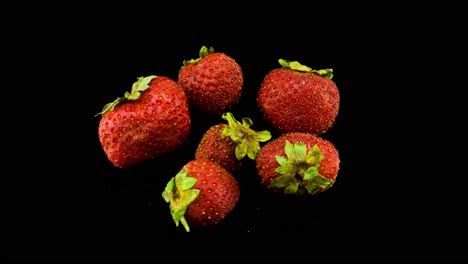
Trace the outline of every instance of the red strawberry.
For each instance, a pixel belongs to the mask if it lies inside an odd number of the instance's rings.
[[[262,131],[258,132],[251,129],[250,127],[253,123],[251,119],[245,117],[242,119],[242,123],[236,120],[231,112],[227,112],[222,115],[222,118],[229,122],[227,124],[223,123],[212,126],[203,136],[196,150],[195,157],[197,159],[208,159],[221,165],[233,173],[239,171],[242,166],[242,159],[246,156],[251,159],[254,160],[260,148],[260,142],[268,141],[271,137],[270,131]]]
[[[225,218],[235,208],[240,196],[240,189],[237,181],[231,173],[218,164],[207,160],[192,160],[185,164],[178,174],[169,180],[162,194],[162,196],[169,205],[170,211],[177,227],[181,222],[186,231],[190,232],[190,226],[195,227],[210,227],[215,225]]]
[[[176,82],[165,76],[149,76],[147,77],[139,77],[132,87],[131,93],[125,91],[125,96],[118,98],[113,102],[106,104],[101,112],[96,115],[102,115],[98,130],[100,142],[107,157],[116,167],[124,168],[140,164],[144,162],[175,150],[185,141],[188,136],[191,124],[191,120],[188,108],[188,103],[184,92]]]
[[[243,75],[241,67],[232,57],[220,52],[215,53],[213,47],[209,49],[203,45],[199,53],[199,58],[190,60],[185,60],[179,72],[178,79],[179,85],[183,88],[187,95],[190,107],[192,107],[200,112],[212,115],[216,115],[220,114],[237,103],[240,99],[243,87]]]
[[[331,79],[333,76],[332,69],[315,70],[303,65],[296,61],[292,62],[280,59],[279,63],[284,67],[271,70],[265,77],[258,92],[257,103],[265,118],[273,127],[282,133],[293,132],[305,132],[317,135],[326,132],[334,123],[338,113],[340,102],[340,95],[337,86]]]
[[[334,183],[338,174],[340,161],[338,151],[331,142],[313,134],[296,132],[284,134],[263,146],[256,159],[256,168],[262,183],[276,193],[280,193],[286,195],[314,195],[324,191],[331,187]]]

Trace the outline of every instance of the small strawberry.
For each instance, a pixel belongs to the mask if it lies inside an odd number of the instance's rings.
[[[270,131],[262,131],[258,132],[251,129],[250,127],[253,123],[251,119],[245,117],[242,119],[242,123],[236,120],[231,112],[226,112],[222,116],[228,123],[221,123],[210,127],[203,136],[196,150],[195,157],[197,159],[208,159],[221,165],[232,173],[239,171],[242,166],[242,159],[246,156],[254,161],[260,148],[260,142],[268,141],[271,137]]]
[[[231,173],[218,164],[207,160],[191,160],[182,167],[178,174],[169,180],[162,194],[163,199],[168,203],[171,214],[177,227],[181,222],[186,231],[190,233],[190,226],[195,227],[210,227],[215,225],[225,218],[235,208],[240,196],[240,189],[237,181]]]
[[[189,107],[196,109],[200,112],[212,115],[218,115],[230,108],[240,100],[243,87],[243,73],[241,67],[232,57],[220,52],[215,53],[213,47],[209,49],[203,45],[199,53],[199,58],[183,61],[183,65],[180,70],[178,76],[178,83],[183,88],[187,95],[189,103]]]
[[[281,133],[294,132],[305,132],[317,135],[326,132],[334,123],[338,113],[340,102],[340,95],[336,84],[331,80],[333,76],[331,69],[314,70],[295,61],[291,62],[280,59],[279,62],[282,68],[273,69],[266,75],[260,87],[257,98],[257,103],[265,119],[276,129]]]
[[[105,105],[101,112],[95,116],[102,115],[98,129],[99,140],[107,157],[116,167],[123,168],[140,164],[146,161],[176,150],[188,137],[191,124],[191,120],[188,108],[187,98],[177,82],[165,76],[153,76],[139,77],[132,87],[131,93],[125,91],[125,96]]]
[[[256,159],[256,168],[262,183],[276,193],[301,196],[306,195],[314,195],[322,192],[331,187],[334,183],[338,174],[340,161],[338,151],[331,142],[313,134],[296,132],[284,134],[266,144],[260,151]]]

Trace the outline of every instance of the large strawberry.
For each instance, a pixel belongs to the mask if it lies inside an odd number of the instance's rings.
[[[189,112],[187,99],[184,92],[176,81],[164,76],[153,76],[139,77],[132,87],[131,92],[125,92],[124,97],[119,97],[114,101],[105,105],[101,112],[96,115],[102,115],[98,129],[99,138],[104,151],[110,161],[117,167],[123,168],[137,165],[175,150],[187,139],[191,125],[191,118]]]
[[[263,146],[256,159],[256,168],[262,183],[276,193],[301,196],[318,194],[330,188],[336,180],[339,169],[340,162],[339,153],[335,146],[329,141],[318,136],[309,133],[291,132],[282,135]]]
[[[279,62],[282,67],[270,71],[265,77],[260,87],[257,98],[257,103],[265,119],[276,129],[282,133],[293,132],[305,132],[318,135],[326,132],[334,123],[338,113],[340,102],[340,95],[336,84],[331,80],[333,76],[331,69],[314,70],[296,61],[291,62],[280,59]]]
[[[270,131],[261,131],[257,132],[249,127],[254,124],[251,119],[246,117],[242,118],[242,123],[235,119],[235,118],[231,112],[226,112],[221,116],[229,123],[220,123],[209,128],[205,133],[200,141],[195,154],[195,159],[207,159],[215,162],[221,165],[233,173],[239,171],[242,166],[242,159],[246,156],[252,160],[254,160],[260,148],[260,142],[268,141],[271,137]]]
[[[221,52],[214,52],[212,46],[209,50],[205,45],[200,50],[198,59],[184,60],[178,75],[178,82],[187,94],[190,107],[208,115],[217,115],[222,113],[226,110],[230,108],[239,101],[242,93],[243,85],[243,73],[239,64],[231,57]]]
[[[237,204],[240,196],[240,189],[237,181],[232,174],[220,165],[211,161],[202,159],[200,160],[192,160],[185,164],[179,172],[174,177],[170,179],[161,195],[169,205],[170,212],[177,227],[181,222],[187,232],[189,232],[191,227],[210,227],[215,225],[227,217]]]

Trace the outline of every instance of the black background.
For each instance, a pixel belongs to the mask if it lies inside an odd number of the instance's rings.
[[[112,8],[71,7],[34,21],[28,29],[36,35],[22,36],[22,76],[32,77],[28,83],[31,89],[25,105],[38,104],[33,108],[26,107],[23,114],[32,123],[18,133],[26,136],[17,144],[28,148],[16,148],[12,154],[21,160],[8,175],[13,175],[11,188],[6,187],[8,258],[13,259],[198,259],[202,260],[259,259],[285,260],[340,259],[448,259],[466,257],[463,247],[466,243],[465,217],[460,203],[466,198],[455,172],[457,158],[448,151],[450,135],[441,139],[436,125],[444,122],[430,95],[418,65],[438,58],[433,52],[429,58],[422,47],[431,42],[437,21],[415,16],[417,10],[365,6],[341,7],[329,5],[311,8],[285,5],[268,10],[229,6],[210,11],[203,5],[182,10],[178,7],[150,8],[145,6]],[[334,126],[322,136],[334,143],[340,154],[341,164],[336,183],[330,190],[316,197],[280,198],[268,192],[260,183],[252,161],[236,176],[241,186],[241,197],[234,211],[216,227],[206,230],[193,230],[189,233],[174,224],[161,194],[167,181],[187,162],[192,159],[199,139],[210,126],[225,121],[220,117],[211,119],[192,111],[192,130],[189,138],[178,151],[131,169],[115,169],[103,154],[97,134],[99,118],[94,116],[107,103],[122,95],[139,76],[164,75],[175,80],[183,60],[196,58],[202,45],[227,53],[241,65],[244,75],[242,100],[230,110],[237,118],[250,117],[256,130],[267,129],[278,136],[264,121],[255,104],[255,96],[267,71],[278,67],[278,59],[297,60],[313,69],[332,68],[341,96],[340,110]]]

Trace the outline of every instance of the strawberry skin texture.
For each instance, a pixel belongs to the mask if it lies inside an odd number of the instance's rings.
[[[189,161],[185,166],[188,170],[188,175],[195,178],[197,181],[193,188],[201,191],[198,196],[193,202],[189,204],[185,213],[185,217],[190,225],[194,227],[209,227],[217,224],[222,220],[233,210],[239,199],[240,195],[240,189],[237,181],[232,174],[223,167],[216,163],[202,159]]]
[[[211,127],[203,136],[196,150],[195,155],[195,159],[206,159],[215,162],[219,164],[231,172],[238,172],[242,166],[242,162],[236,158],[235,153],[236,143],[228,136],[223,136],[222,133],[227,124],[219,124]]]
[[[276,158],[278,156],[286,156],[285,150],[285,144],[286,140],[292,143],[301,142],[305,144],[308,152],[312,146],[317,145],[323,154],[323,159],[318,167],[319,174],[335,183],[339,170],[340,162],[339,153],[335,146],[329,141],[318,136],[309,133],[295,132],[286,133],[264,145],[257,156],[256,163],[257,174],[258,174],[262,182],[265,186],[269,186],[273,180],[282,175],[275,170],[280,166]],[[275,188],[271,188],[272,191],[278,193],[282,192],[282,190]],[[326,189],[320,189],[319,192],[323,192]]]
[[[167,153],[174,151],[185,141],[188,136],[191,124],[191,120],[189,112],[187,99],[182,89],[176,82],[169,78],[164,76],[158,76],[151,80],[148,90],[142,93],[140,99],[133,101],[127,101],[120,104],[116,105],[114,109],[103,114],[99,124],[99,138],[104,151],[108,158],[116,167],[123,168],[134,166]]]
[[[336,84],[330,79],[318,75],[312,72],[300,72],[289,69],[279,68],[270,71],[265,77],[258,92],[257,103],[266,120],[270,123],[270,125],[282,133],[293,132],[304,132],[318,135],[326,132],[334,123],[338,113],[340,102],[340,96]]]
[[[239,101],[242,93],[243,83],[243,74],[240,65],[231,57],[223,53],[212,53],[203,58],[196,63],[187,65],[179,70],[178,82],[185,92],[188,98],[189,106],[203,113],[211,115],[218,115],[230,108]]]

